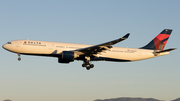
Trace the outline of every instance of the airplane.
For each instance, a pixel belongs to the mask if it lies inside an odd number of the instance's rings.
[[[25,40],[20,40],[10,41],[8,42],[4,45],[2,47],[7,50],[14,53],[17,53],[19,58],[18,57],[19,62],[21,60],[20,55],[29,55],[40,56],[57,57],[59,63],[67,63],[74,62],[74,60],[78,60],[83,61],[82,67],[86,67],[87,70],[89,70],[95,66],[90,62],[95,61],[101,61],[122,62],[128,62],[142,60],[156,57],[169,54],[169,51],[175,50],[177,48],[172,48],[164,50],[163,50],[169,38],[172,31],[171,29],[165,29],[159,34],[151,41],[146,45],[142,47],[138,48],[131,48],[115,47],[111,46],[126,39],[129,37],[130,33],[128,33],[124,36],[115,40],[100,44],[96,45],[77,44],[71,43],[50,42],[45,41]]]

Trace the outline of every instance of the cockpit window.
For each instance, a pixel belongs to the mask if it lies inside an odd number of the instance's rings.
[[[7,42],[7,44],[11,44],[11,42]]]

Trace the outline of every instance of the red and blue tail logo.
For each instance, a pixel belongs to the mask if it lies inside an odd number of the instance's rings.
[[[163,50],[169,38],[172,31],[173,30],[168,29],[164,29],[160,34],[153,39],[150,43],[140,49],[146,49],[159,50]]]

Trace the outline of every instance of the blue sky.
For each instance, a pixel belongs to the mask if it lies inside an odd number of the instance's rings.
[[[179,30],[180,22],[180,9],[180,0],[153,0],[149,1],[139,0],[85,0],[70,0],[66,1],[52,0],[31,0],[27,1],[21,0],[4,0],[0,2],[0,44],[2,45],[11,40],[25,39],[60,42],[90,44],[95,45],[116,39],[123,36],[127,33],[131,33],[130,37],[126,40],[115,45],[118,47],[128,47],[137,48],[145,45],[164,29],[173,29],[172,34],[165,48],[179,48],[180,38]],[[10,99],[14,101],[48,101],[52,100],[61,101],[92,101],[96,99],[104,99],[122,97],[132,97],[155,98],[168,101],[180,97],[180,79],[179,49],[173,51],[168,55],[151,59],[140,61],[127,63],[105,62],[92,62],[96,66],[89,71],[81,67],[82,61],[76,61],[67,65],[63,64],[59,64],[57,58],[43,57],[29,56],[21,55],[22,60],[19,63],[17,54],[11,53],[1,48],[0,51],[0,100]]]

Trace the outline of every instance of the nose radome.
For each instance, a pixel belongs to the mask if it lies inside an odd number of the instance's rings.
[[[6,44],[2,46],[5,50],[6,48]]]
[[[6,48],[4,46],[6,45],[1,46],[4,48]]]

